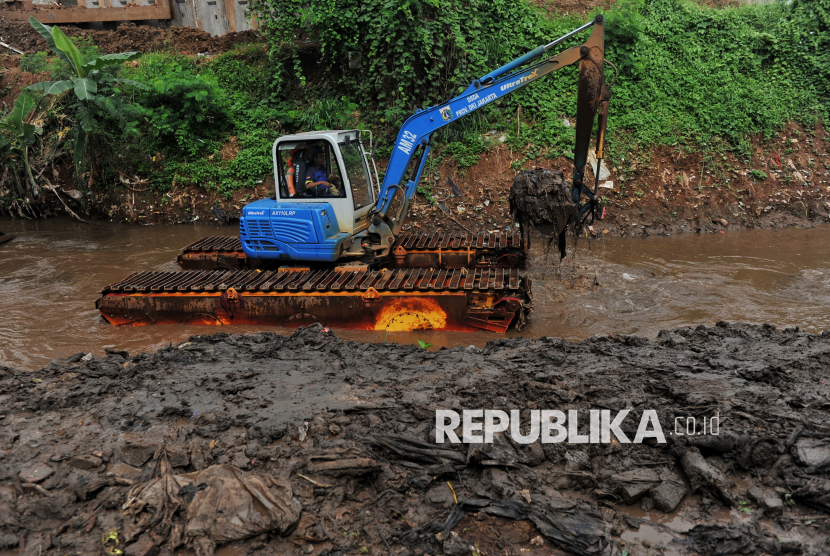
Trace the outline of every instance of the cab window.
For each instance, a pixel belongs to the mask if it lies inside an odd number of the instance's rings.
[[[342,172],[337,162],[335,152],[328,141],[322,140],[315,141],[293,142],[279,143],[277,157],[280,199],[287,199],[346,197],[345,189],[343,185]]]
[[[370,205],[374,200],[374,193],[370,176],[363,150],[359,142],[347,135],[347,139],[340,143],[341,152],[352,191],[353,201],[355,210]]]

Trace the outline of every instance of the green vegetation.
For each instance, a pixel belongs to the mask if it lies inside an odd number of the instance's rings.
[[[745,6],[719,10],[707,8],[685,0],[619,0],[607,14],[607,56],[619,67],[620,75],[612,93],[611,146],[673,144],[723,138],[734,149],[745,149],[748,135],[778,131],[789,118],[809,124],[818,116],[827,119],[830,95],[830,0]],[[305,78],[297,49],[298,39],[307,37],[320,43],[322,70],[336,76],[325,87],[359,100],[370,123],[397,125],[417,107],[436,104],[492,69],[584,22],[574,17],[545,17],[520,0],[357,0],[307,5],[300,0],[278,0],[267,3],[277,18],[264,18],[275,60],[294,61],[293,71],[280,75],[274,86],[318,96],[326,89],[303,87]],[[563,116],[574,119],[576,69],[569,68],[532,84],[468,120],[480,120],[471,127],[508,130],[513,148],[547,148],[552,155],[569,154],[573,129],[564,125]],[[564,49],[585,39],[581,35],[560,46]],[[515,126],[518,107],[522,107],[520,134]],[[347,62],[353,59],[361,60],[357,69]],[[365,107],[377,107],[374,115]]]
[[[69,69],[68,78],[57,81],[44,81],[27,87],[31,91],[39,91],[46,95],[59,95],[71,89],[73,93],[70,110],[76,114],[75,126],[72,128],[74,161],[77,166],[82,161],[88,133],[98,132],[100,123],[107,120],[116,120],[124,137],[137,136],[138,132],[134,121],[126,117],[127,111],[116,88],[117,84],[126,84],[140,88],[147,88],[140,83],[116,77],[106,69],[137,58],[140,53],[132,52],[119,54],[99,55],[94,51],[84,55],[66,35],[57,27],[49,27],[41,24],[32,17],[30,23],[44,39],[50,48]]]
[[[485,73],[583,23],[586,18],[542,13],[523,0],[345,0],[309,3],[299,0],[253,0],[269,45],[244,45],[214,58],[187,57],[171,53],[147,54],[127,65],[129,57],[100,56],[89,41],[53,39],[54,58],[42,53],[24,57],[21,67],[30,71],[49,71],[53,81],[32,87],[19,109],[30,109],[18,119],[11,111],[0,115],[0,164],[17,170],[0,178],[1,206],[20,196],[9,183],[35,179],[24,170],[29,161],[36,170],[63,158],[77,162],[76,179],[85,186],[102,187],[117,183],[120,176],[139,176],[161,192],[177,184],[194,184],[225,194],[254,185],[272,173],[270,147],[276,136],[303,130],[358,127],[372,129],[380,140],[376,156],[388,155],[399,126],[415,109],[440,103]],[[705,167],[717,171],[726,148],[747,157],[750,135],[776,133],[791,119],[806,124],[830,116],[830,0],[817,0],[711,9],[686,0],[619,0],[607,13],[607,57],[620,69],[612,94],[607,160],[628,178],[631,153],[642,160],[653,144],[674,145],[688,152],[699,149],[709,153]],[[567,68],[532,84],[437,133],[437,158],[450,159],[461,174],[502,138],[513,154],[515,168],[537,157],[571,156],[576,98],[576,68]],[[557,47],[561,50],[582,42],[584,33]],[[430,196],[430,184],[425,178],[421,191]]]

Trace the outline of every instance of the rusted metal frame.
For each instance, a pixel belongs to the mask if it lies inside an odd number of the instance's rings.
[[[470,290],[474,289],[474,286],[476,279],[480,274],[480,270],[469,269],[465,280],[463,285],[463,289]]]
[[[163,279],[155,284],[150,289],[151,292],[157,292],[164,291],[165,287],[172,281],[174,282],[180,279],[181,273],[166,272]]]
[[[358,287],[359,291],[364,291],[368,290],[380,275],[380,271],[370,271],[364,280],[362,280]]]
[[[198,272],[187,271],[179,273],[177,276],[174,276],[164,284],[163,289],[165,291],[172,291],[176,290],[180,284],[185,284],[189,282],[192,282]]]
[[[395,240],[395,241],[392,247],[393,250],[399,246],[402,246],[405,241],[410,237],[411,233],[412,232],[406,232],[402,234]]]
[[[211,271],[202,271],[197,279],[187,284],[184,291],[201,291],[204,285],[208,283],[211,283],[214,278],[216,271]],[[179,290],[183,289],[180,286]]]
[[[463,245],[466,246],[473,246],[474,248],[474,242],[476,237],[475,234],[471,233],[467,233],[465,236]]]
[[[315,288],[319,291],[327,291],[332,284],[337,280],[342,278],[341,274],[333,271],[320,282],[318,284]]]
[[[417,289],[424,291],[429,289],[433,275],[435,274],[435,269],[427,269]]]
[[[450,290],[457,290],[459,286],[460,281],[463,276],[461,269],[455,269],[453,272],[449,282],[449,286],[448,286]]]
[[[244,270],[236,270],[237,274],[233,275],[227,282],[227,286],[238,291],[242,289],[252,280],[259,276],[254,271]]]
[[[220,236],[209,236],[205,241],[189,246],[189,250],[196,251],[212,251],[216,250],[217,245],[223,242],[225,239]]]
[[[447,233],[443,234],[442,233],[442,238],[439,249],[447,249],[453,239],[451,234]]]
[[[518,269],[510,269],[509,283],[508,287],[510,290],[514,290],[518,289],[519,284],[518,273]]]
[[[275,273],[275,271],[264,271],[259,274],[257,279],[249,283],[246,287],[246,291],[255,291],[260,289],[261,285],[268,281]]]
[[[235,283],[230,286],[238,291],[242,291],[249,285],[259,280],[261,273],[256,271],[248,270],[244,270],[242,274],[236,277]]]
[[[408,276],[412,271],[412,269],[399,269],[400,271],[394,279],[389,286],[389,290],[395,290],[399,289],[400,285]]]
[[[504,290],[504,268],[498,268],[496,272],[496,278],[494,286],[494,290]]]
[[[490,278],[492,269],[483,269],[481,272],[480,277],[479,289],[486,292],[490,287]]]
[[[304,273],[300,272],[285,271],[283,278],[273,285],[272,288],[277,291],[284,291],[291,283],[295,282],[301,278]]]
[[[177,291],[188,291],[193,286],[201,282],[210,277],[213,271],[186,271],[191,277],[187,280],[178,282],[174,288],[165,288],[166,291],[170,291],[174,289]]]
[[[169,272],[161,273],[157,280],[156,280],[151,284],[149,286],[149,292],[155,292],[162,291],[165,285],[171,277],[175,275],[175,273]]]
[[[424,269],[415,269],[411,275],[406,281],[403,286],[404,290],[413,290],[416,284],[421,277],[422,273]]]
[[[241,251],[242,247],[241,243],[241,239],[236,237],[229,237],[215,248],[219,251],[225,252],[232,251]]]
[[[498,235],[497,233],[498,239],[498,247],[501,248],[505,248],[507,245],[507,241],[506,234],[504,233],[499,233]]]
[[[393,278],[400,269],[397,269],[393,271],[388,271],[383,274],[381,278],[376,285],[375,288],[378,291],[386,289]]]
[[[344,283],[352,277],[354,273],[349,271],[340,273],[338,279],[329,287],[333,291],[340,291]]]
[[[290,284],[288,288],[289,291],[296,291],[302,289],[305,284],[318,278],[322,276],[326,272],[323,270],[309,270],[301,273],[301,277],[296,281]]]
[[[441,269],[434,283],[430,288],[432,290],[437,291],[444,290],[445,286],[446,277],[448,273],[448,269]]]
[[[209,271],[205,271],[205,274],[201,278],[201,279],[194,283],[189,285],[189,291],[196,292],[200,292],[204,290],[206,286],[213,284],[218,271],[213,270]]]
[[[302,288],[303,285],[309,281],[320,275],[325,271],[319,270],[313,271],[309,270],[307,271],[303,271],[298,273],[299,277],[295,280],[288,283],[287,291],[296,291]]]
[[[423,249],[427,246],[426,245],[429,240],[429,236],[426,234],[421,234],[417,243],[415,246],[416,249]]]
[[[420,234],[418,234],[412,233],[404,245],[403,244],[404,249],[409,249],[413,248],[415,244],[419,241],[420,237]]]
[[[207,292],[217,291],[217,290],[226,288],[227,286],[224,282],[229,278],[230,278],[233,271],[227,270],[221,271],[216,271],[217,273],[211,277],[211,280],[206,282],[203,286],[203,290]]]
[[[120,291],[128,289],[132,292],[132,283],[136,281],[140,281],[147,277],[151,273],[146,271],[131,274],[131,275],[119,282],[111,284],[102,289],[100,293],[104,293],[108,291]]]
[[[320,270],[318,273],[311,278],[302,285],[302,291],[311,291],[321,282],[330,276],[330,274],[333,274],[333,271]]]
[[[363,280],[368,272],[368,271],[364,270],[359,272],[346,284],[345,289],[349,291],[355,290],[357,284]]]
[[[183,248],[182,251],[184,253],[191,251],[205,251],[212,246],[216,239],[216,236],[207,236],[188,245]]]
[[[241,276],[240,275],[244,274],[248,271],[238,270],[231,270],[224,276],[221,279],[217,284],[216,287],[217,290],[225,290],[230,287],[234,287]]]
[[[438,245],[441,239],[440,234],[436,232],[430,240],[430,241],[428,245],[428,249],[435,249]]]
[[[197,291],[201,290],[201,286],[205,283],[211,281],[215,271],[202,271],[196,279],[186,285],[186,287],[179,287],[179,291],[182,291],[183,288],[185,292],[186,291]]]
[[[130,285],[132,286],[131,291],[139,292],[149,292],[151,287],[165,279],[165,273],[150,273],[150,275],[144,278],[139,282]],[[126,291],[130,291],[125,289]]]
[[[484,243],[484,238],[485,234],[481,231],[474,239],[474,246],[477,248],[482,248]]]
[[[259,286],[260,291],[270,291],[273,286],[285,278],[284,274],[279,271],[272,271],[267,281]]]
[[[466,324],[478,328],[500,333],[504,333],[509,327],[516,314],[511,312],[482,310],[468,311],[466,318]]]
[[[461,243],[462,240],[460,235],[457,234],[453,236],[452,241],[451,247],[452,249],[456,249],[460,247]]]

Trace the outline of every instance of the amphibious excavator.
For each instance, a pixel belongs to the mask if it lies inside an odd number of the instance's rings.
[[[604,75],[604,19],[602,15],[563,36],[524,55],[473,82],[461,94],[437,106],[417,111],[400,128],[382,183],[378,178],[371,132],[360,130],[325,130],[282,136],[272,147],[276,185],[274,195],[243,206],[239,237],[206,237],[186,247],[178,257],[184,272],[139,272],[103,289],[96,306],[107,321],[120,326],[157,323],[258,324],[290,325],[310,318],[331,326],[385,330],[437,329],[506,331],[512,324],[521,329],[531,308],[531,283],[517,271],[526,254],[521,234],[511,231],[489,234],[403,233],[402,227],[411,199],[415,194],[430,151],[432,135],[440,129],[558,69],[579,63],[579,72],[572,200],[578,220],[603,212],[596,189],[583,181],[595,119],[597,123],[597,158],[601,160],[610,94]],[[548,49],[593,26],[586,43],[540,61]]]

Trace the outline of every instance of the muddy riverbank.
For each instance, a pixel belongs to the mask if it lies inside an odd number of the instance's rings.
[[[481,554],[830,554],[830,498],[827,399],[830,392],[830,336],[772,327],[721,323],[661,333],[655,340],[626,336],[598,336],[576,344],[553,338],[495,340],[482,349],[457,347],[429,353],[414,346],[347,342],[317,326],[299,329],[290,338],[272,334],[197,336],[147,355],[110,351],[103,357],[81,354],[52,362],[34,373],[0,366],[0,549],[21,549],[24,554],[89,554],[117,548],[132,554],[212,553],[217,546],[230,544],[234,554],[471,554],[471,546]],[[613,443],[519,443],[498,432],[490,445],[435,443],[435,409],[520,410],[522,422],[529,423],[534,409],[579,410],[579,433],[587,435],[590,410],[631,411],[621,424],[621,435],[633,440],[647,410],[654,410],[665,436],[626,445],[612,428]],[[223,496],[246,498],[248,515],[233,527],[227,524],[239,509],[220,504]],[[703,420],[719,417],[718,436],[702,433]]]

